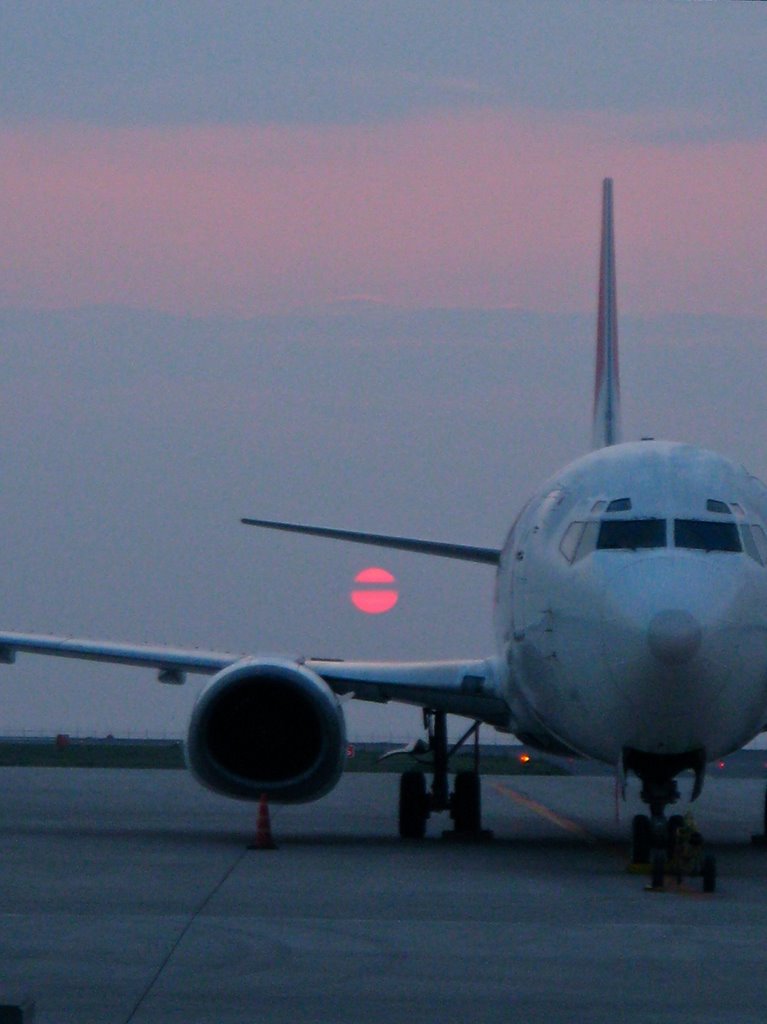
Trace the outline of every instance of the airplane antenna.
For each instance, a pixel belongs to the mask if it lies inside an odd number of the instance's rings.
[[[619,443],[621,439],[617,311],[613,218],[613,179],[607,178],[602,181],[602,212],[597,329],[596,362],[593,419],[593,447],[597,449]]]

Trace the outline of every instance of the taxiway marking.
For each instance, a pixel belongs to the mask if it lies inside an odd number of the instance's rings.
[[[539,802],[508,786],[500,783],[495,783],[494,788],[520,806],[534,813],[562,829],[575,835],[587,842],[593,844],[598,842],[597,838],[576,822],[562,816]]]

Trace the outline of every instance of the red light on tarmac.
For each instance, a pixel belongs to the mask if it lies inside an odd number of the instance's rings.
[[[380,614],[390,611],[397,603],[399,596],[398,590],[391,585],[395,583],[395,577],[387,571],[379,567],[370,567],[358,573],[355,577],[355,586],[350,595],[351,601],[358,610],[367,614]]]
[[[722,770],[725,766],[725,761],[721,760],[717,762],[717,767]]]

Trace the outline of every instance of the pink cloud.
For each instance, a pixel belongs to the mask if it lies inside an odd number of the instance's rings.
[[[540,310],[590,310],[593,304],[600,181],[607,173],[615,177],[621,306],[636,311],[694,310],[765,316],[767,208],[761,197],[767,141],[647,144],[646,125],[596,114],[576,120],[493,110],[422,118],[374,126],[205,126],[117,129],[66,125],[0,131],[0,304],[55,307],[92,303],[115,303],[186,313],[220,312],[234,314],[326,307],[351,296],[369,296],[394,305],[520,306]]]

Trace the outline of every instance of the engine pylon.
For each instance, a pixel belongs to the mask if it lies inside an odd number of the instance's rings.
[[[256,833],[254,842],[249,845],[248,849],[255,850],[276,850],[277,846],[273,838],[271,828],[270,813],[266,794],[262,794],[259,801]]]

